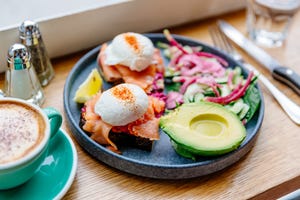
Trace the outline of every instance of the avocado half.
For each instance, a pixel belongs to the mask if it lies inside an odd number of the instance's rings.
[[[198,156],[215,156],[227,153],[239,147],[239,146],[246,136],[246,129],[236,114],[233,113],[219,104],[207,102],[200,102],[196,103],[191,103],[183,104],[166,115],[160,118],[160,127],[170,138],[173,146],[177,153],[184,157],[194,159]]]

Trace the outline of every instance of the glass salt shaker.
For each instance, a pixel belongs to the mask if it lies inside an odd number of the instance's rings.
[[[46,86],[54,76],[54,71],[49,57],[48,56],[38,25],[38,24],[32,21],[28,20],[25,20],[19,27],[19,33],[22,44],[24,44],[28,49],[31,55],[31,60],[33,67],[34,67],[40,82],[42,86]]]
[[[5,83],[4,96],[11,97],[19,98],[23,99],[40,106],[44,103],[44,94],[41,86],[37,76],[35,70],[31,64],[30,59],[30,54],[25,46],[21,44],[14,44],[9,48],[7,56],[7,69],[5,73]]]

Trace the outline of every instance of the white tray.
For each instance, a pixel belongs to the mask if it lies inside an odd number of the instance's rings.
[[[102,43],[113,38],[116,34],[127,31],[140,32],[151,32],[164,28],[217,15],[244,8],[246,2],[242,1],[230,0],[225,1],[221,0],[191,0],[187,1],[177,0],[87,0],[74,0],[70,1],[62,0],[29,0],[20,2],[19,0],[11,0],[1,4],[0,9],[0,73],[6,70],[6,56],[8,48],[13,44],[19,41],[18,36],[18,27],[24,20],[29,19],[38,22],[46,45],[47,50],[51,58],[69,54],[81,50],[90,48]]]

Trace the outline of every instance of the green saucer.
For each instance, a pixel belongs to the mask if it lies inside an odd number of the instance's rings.
[[[20,200],[18,199],[27,200],[34,200],[61,199],[66,193],[70,187],[74,179],[76,173],[77,165],[77,153],[74,145],[70,137],[61,128],[53,139],[50,144],[49,152],[51,152],[46,159],[42,165],[39,171],[29,181],[22,185],[16,188],[8,190],[0,190],[0,200]]]

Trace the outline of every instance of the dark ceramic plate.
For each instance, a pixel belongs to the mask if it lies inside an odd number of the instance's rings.
[[[247,136],[241,145],[237,150],[221,156],[208,158],[204,157],[200,158],[196,161],[184,158],[178,155],[173,149],[167,135],[161,130],[161,139],[155,143],[151,152],[128,147],[120,149],[122,151],[122,155],[114,153],[92,140],[79,126],[81,104],[77,104],[72,100],[78,87],[87,77],[91,70],[98,67],[96,60],[100,46],[89,52],[78,61],[67,78],[64,90],[64,108],[66,113],[67,121],[75,138],[80,145],[85,150],[92,156],[98,160],[122,171],[140,176],[161,179],[180,179],[197,177],[213,173],[223,169],[231,165],[236,162],[246,154],[253,146],[257,137],[259,129],[262,123],[264,112],[264,104],[260,87],[259,89],[262,100],[259,109],[253,118],[246,126],[247,132]],[[201,45],[206,51],[220,56],[227,60],[230,66],[233,67],[241,64],[236,62],[230,57],[222,53],[214,48],[200,42],[184,37],[175,35],[174,38],[183,45],[197,46]],[[155,45],[158,41],[167,42],[163,34],[144,34],[149,37]],[[108,83],[104,83],[104,89],[111,87]],[[243,70],[244,76],[248,73],[244,68]]]

